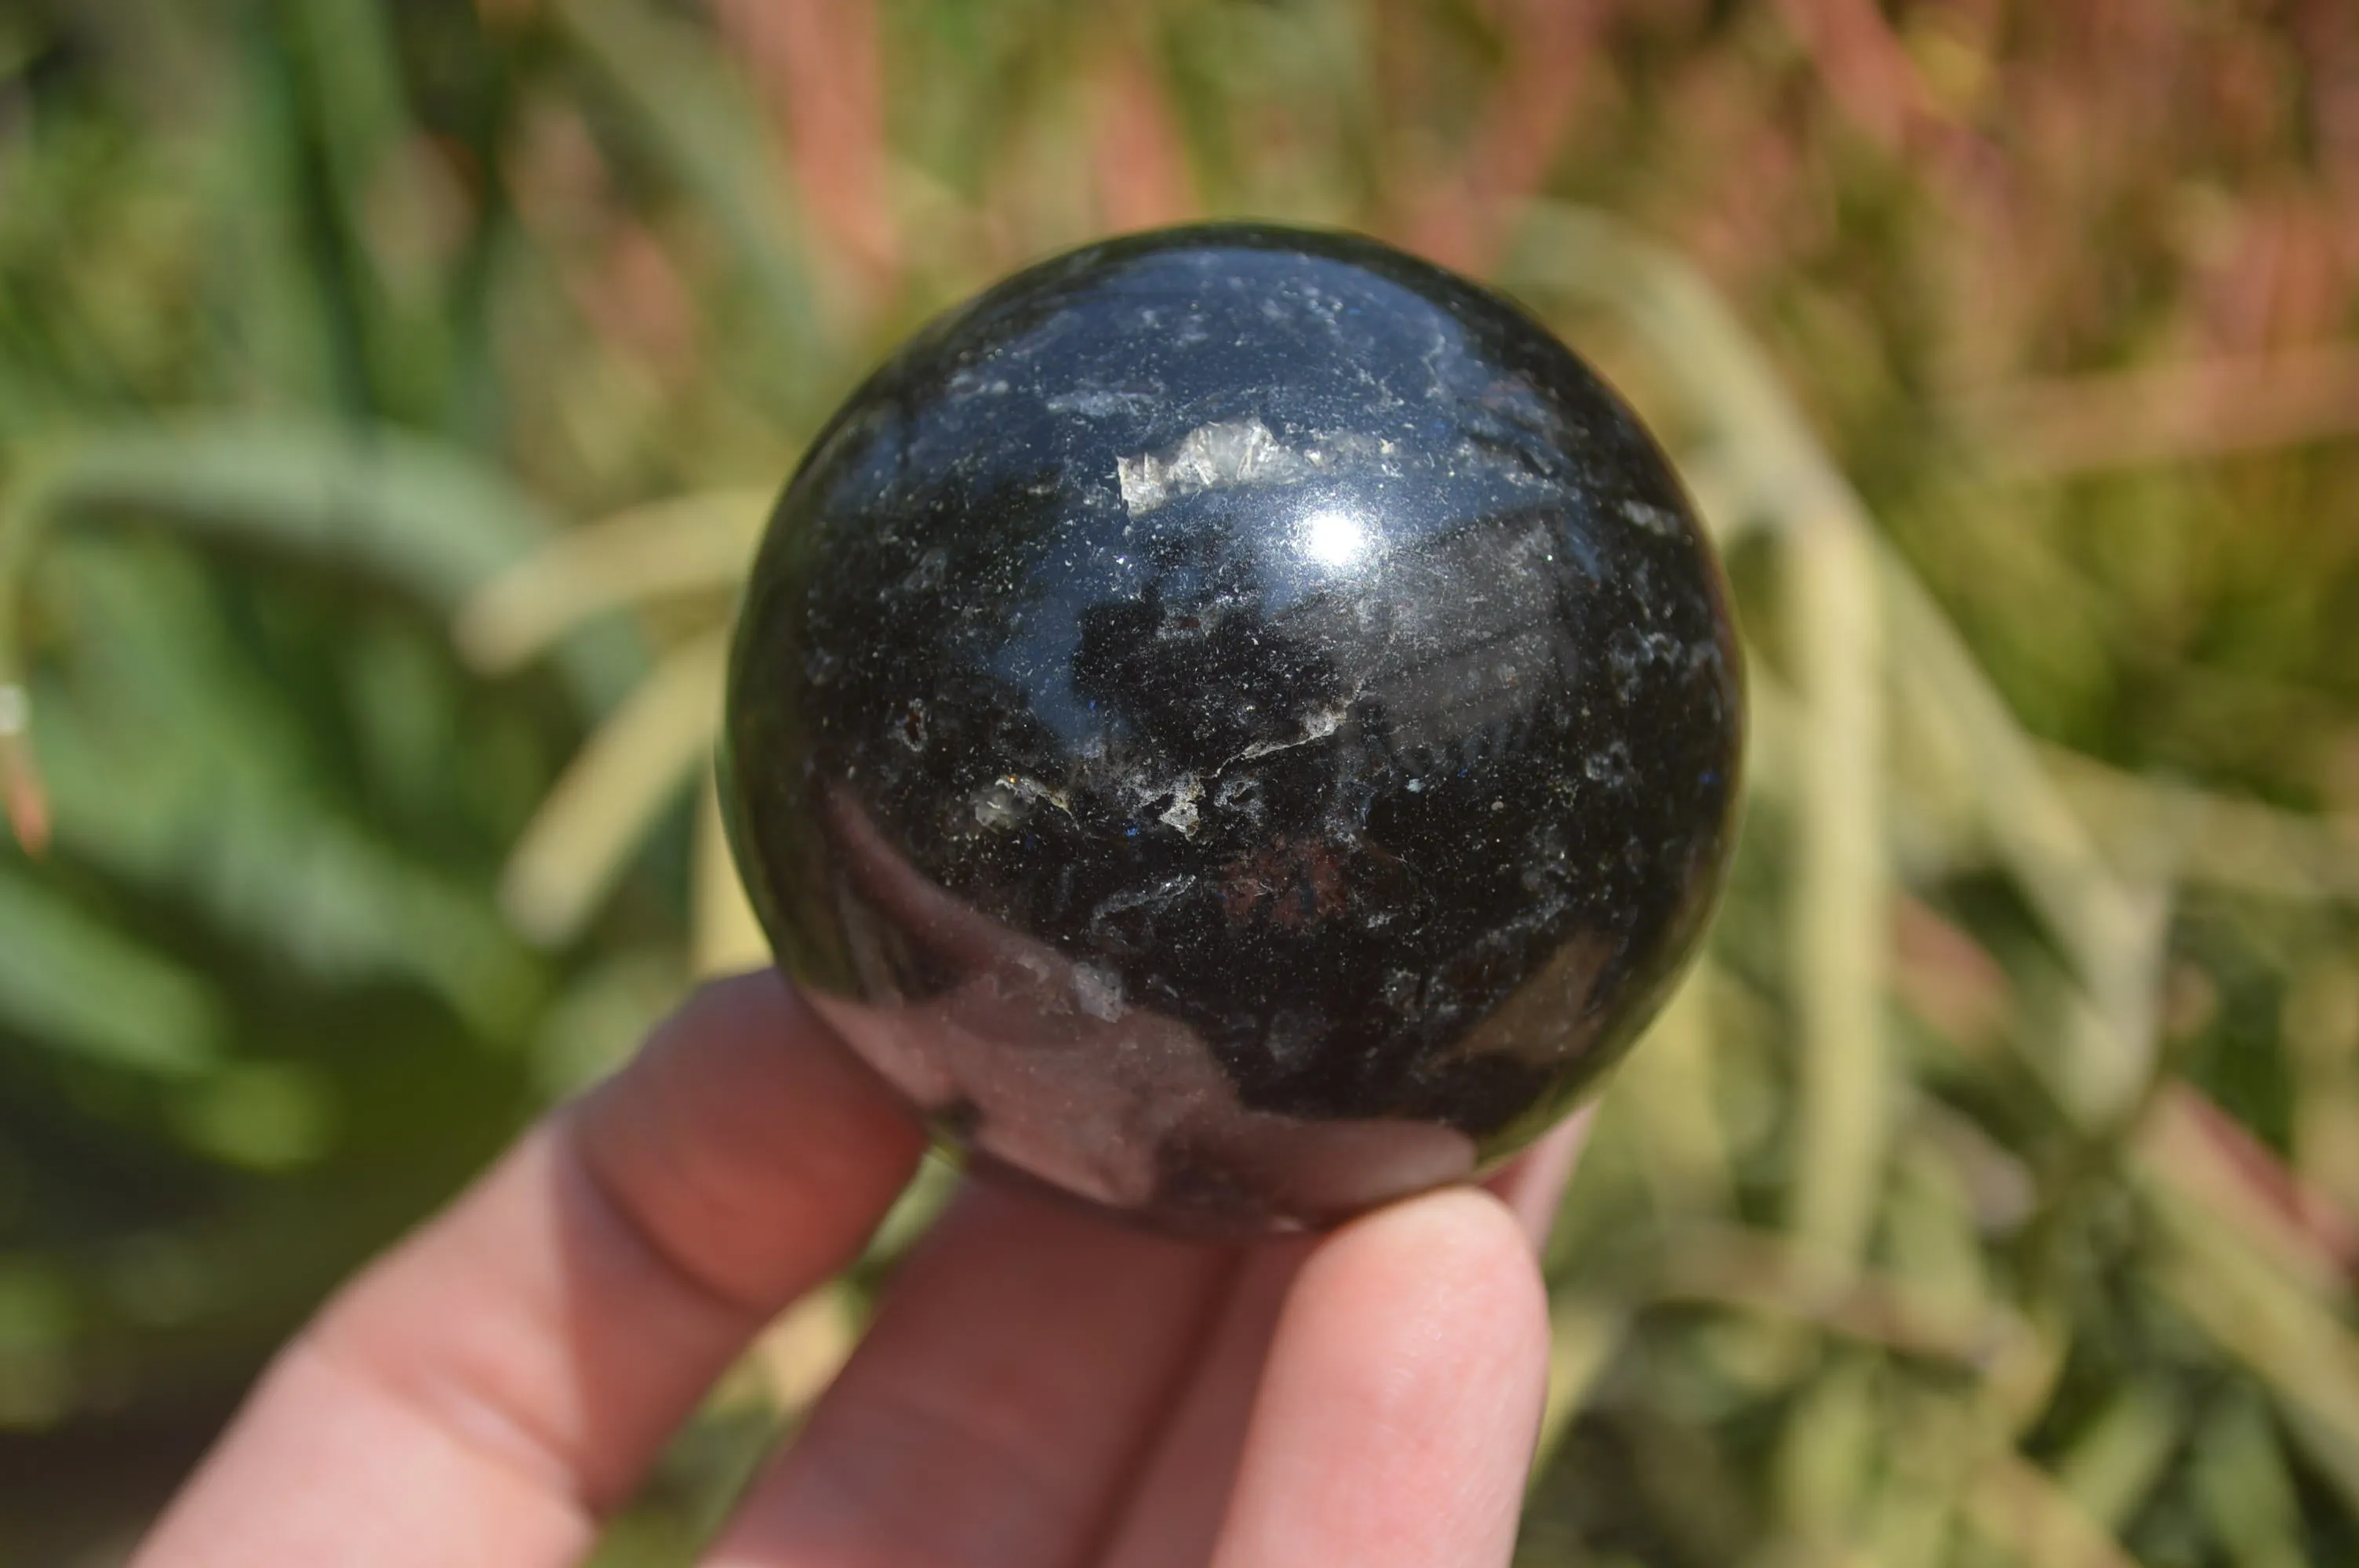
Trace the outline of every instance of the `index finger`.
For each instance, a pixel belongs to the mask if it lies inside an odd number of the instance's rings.
[[[575,1561],[712,1381],[777,1309],[849,1261],[913,1170],[922,1134],[882,1084],[855,1065],[780,980],[766,973],[707,987],[614,1080],[542,1122],[451,1208],[350,1286],[274,1364],[227,1435],[136,1558],[136,1568],[255,1568],[284,1563],[553,1565]]]

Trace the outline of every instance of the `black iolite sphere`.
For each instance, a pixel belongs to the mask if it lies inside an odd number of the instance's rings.
[[[734,659],[723,775],[737,859],[783,965],[847,1043],[984,1169],[1016,1174],[1169,1228],[1213,1234],[1329,1224],[1389,1197],[1474,1173],[1559,1118],[1654,1012],[1700,936],[1728,856],[1743,726],[1740,671],[1720,572],[1664,458],[1622,403],[1549,333],[1495,295],[1370,240],[1256,226],[1204,226],[1120,239],[1035,265],[931,325],[856,393],[821,436],[778,505],[749,585]]]

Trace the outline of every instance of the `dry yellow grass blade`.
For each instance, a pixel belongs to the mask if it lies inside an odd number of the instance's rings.
[[[2043,1472],[2008,1446],[1992,1454],[1973,1472],[1962,1498],[1962,1513],[1977,1531],[2028,1568],[2138,1568],[2136,1560]]]
[[[1510,284],[1612,309],[1636,332],[1657,371],[1701,429],[1690,468],[1703,476],[1723,539],[1754,522],[1775,522],[1786,535],[1789,590],[1785,617],[1801,705],[1791,761],[1799,845],[1794,938],[1795,1005],[1803,1059],[1792,1221],[1832,1268],[1849,1268],[1864,1245],[1875,1212],[1890,1101],[1882,1018],[1887,952],[1889,877],[1881,784],[1884,774],[1882,596],[1870,524],[1854,492],[1828,460],[1767,356],[1697,271],[1603,214],[1542,203],[1532,211],[1506,271]]]
[[[2181,1086],[2172,1085],[2158,1095],[2142,1117],[2130,1148],[2140,1181],[2190,1205],[2230,1230],[2278,1273],[2321,1301],[2338,1308],[2351,1300],[2350,1282],[2337,1244],[2348,1239],[2303,1223],[2308,1217],[2296,1206],[2303,1195],[2298,1189],[2272,1195],[2258,1185],[2252,1172],[2207,1121],[2205,1106]],[[2320,1217],[2328,1225],[2342,1221],[2336,1214]]]
[[[594,733],[547,795],[522,835],[503,874],[499,898],[510,921],[529,939],[552,946],[573,936],[638,847],[647,830],[709,752],[720,717],[729,638],[725,630],[710,633],[669,653]]]
[[[2288,898],[2359,902],[2359,822],[2327,820],[2249,801],[2232,799],[2176,783],[2134,777],[2074,752],[2046,746],[2041,754],[2068,797],[2116,863],[2136,865],[2144,860],[2154,871],[2230,890]]]
[[[2161,887],[2128,885],[2104,860],[2022,730],[1930,597],[1897,557],[1875,544],[1864,506],[1822,450],[1767,356],[1699,273],[1677,254],[1642,240],[1614,218],[1582,209],[1536,203],[1504,272],[1509,284],[1538,298],[1606,308],[1628,327],[1698,431],[1685,467],[1701,480],[1723,531],[1770,522],[1799,535],[1819,528],[1851,533],[1876,555],[1888,654],[1903,684],[1902,701],[1955,727],[1958,755],[1973,760],[1971,785],[1984,832],[2065,946],[2093,1004],[2086,1026],[2075,1030],[2061,1061],[2060,1090],[2084,1119],[2100,1122],[2126,1111],[2151,1072],[2155,986],[2167,901]]]
[[[1698,479],[1723,545],[1756,524],[1827,515],[1858,515],[1856,497],[1833,470],[1771,362],[1701,274],[1675,252],[1644,240],[1619,220],[1600,211],[1538,200],[1530,204],[1501,268],[1502,281],[1524,297],[1610,310],[1634,332],[1647,354],[1648,366],[1701,429],[1683,459],[1683,470]]]
[[[2154,1209],[2166,1222],[2167,1237],[2149,1276],[2160,1292],[2227,1353],[2240,1361],[2267,1386],[2306,1451],[2352,1506],[2359,1506],[2359,1342],[2333,1313],[2223,1220],[2190,1199],[2146,1179],[2141,1183]]]
[[[1692,1232],[1665,1260],[1653,1293],[1658,1300],[1704,1303],[1770,1314],[1907,1356],[1943,1362],[1980,1373],[1985,1383],[2001,1391],[2044,1388],[2057,1356],[2027,1321],[1998,1303],[1975,1311],[1888,1278],[1864,1273],[1832,1281],[1818,1260],[1788,1238],[1761,1231],[1727,1227]],[[2016,1395],[2005,1400],[2010,1411],[2037,1399]]]
[[[2059,1460],[2054,1479],[2089,1519],[2107,1530],[2117,1530],[2136,1514],[2160,1479],[2185,1434],[2187,1412],[2180,1397],[2161,1385],[2136,1384],[2121,1392],[2106,1405]]]
[[[1792,998],[1801,1051],[1791,1224],[1830,1267],[1849,1269],[1864,1250],[1878,1206],[1892,1095],[1883,1022],[1888,943],[1890,891],[1883,805],[1884,733],[1881,629],[1875,563],[1866,535],[1841,514],[1828,511],[1788,529],[1788,629],[1804,706],[1799,727],[1795,808],[1799,843],[1794,891]]]
[[[1734,1184],[1726,1140],[1715,1111],[1711,1011],[1714,973],[1708,960],[1700,961],[1643,1041],[1615,1074],[1611,1095],[1634,1120],[1636,1156],[1665,1225],[1697,1217],[1721,1219],[1731,1212]]]
[[[1984,442],[2015,471],[2029,476],[2054,477],[2098,470],[2197,460],[2305,442],[2359,430],[2359,347],[2343,343],[2153,365],[2011,386],[1958,412],[1961,425],[1980,430]]]
[[[1880,1253],[1889,1277],[1930,1299],[1948,1303],[1962,1315],[1984,1313],[1994,1295],[1989,1263],[1978,1227],[1974,1196],[1952,1152],[1911,1125],[1897,1139],[1888,1192],[1885,1201]]]
[[[1973,759],[1972,784],[1980,830],[2061,942],[2093,1005],[2088,1024],[2074,1031],[2054,1068],[2065,1104],[2089,1123],[2104,1123],[2127,1110],[2145,1086],[2152,1068],[2155,1002],[2168,903],[2160,883],[2131,884],[2109,864],[2044,763],[2040,753],[1923,588],[1897,558],[1884,551],[1882,572],[1893,654],[1902,684],[1902,700],[1919,723],[1945,725],[1956,754]]]
[[[1530,1473],[1532,1482],[1537,1485],[1599,1378],[1621,1345],[1628,1324],[1628,1311],[1617,1303],[1568,1292],[1560,1294],[1551,1310],[1551,1347],[1548,1390]]]
[[[2307,1195],[2302,1206],[2313,1218],[2318,1208],[2328,1206],[2357,1232],[2359,1209],[2359,964],[2347,950],[2318,954],[2302,964],[2280,1003],[2281,1033],[2296,1072],[2292,1143],[2293,1163]]]
[[[1880,1446],[1881,1483],[1874,1498],[1862,1498],[1832,1516],[1836,1526],[1850,1520],[1864,1548],[1846,1542],[1832,1556],[1824,1550],[1809,1561],[1860,1561],[1883,1568],[1930,1568],[1953,1561],[1987,1562],[1985,1555],[1953,1556],[1960,1525],[2004,1559],[2032,1568],[2136,1568],[2136,1560],[2063,1484],[2022,1456],[2009,1436],[2016,1423],[1986,1397],[1895,1380],[1870,1416],[1864,1441]]]
[[[1956,1507],[1948,1491],[1923,1485],[1906,1485],[1888,1479],[1868,1509],[1864,1530],[1865,1560],[1876,1568],[1938,1568],[1949,1562]]]
[[[570,531],[492,580],[464,603],[453,620],[452,635],[462,654],[479,669],[496,674],[522,666],[587,619],[661,595],[732,592],[745,574],[772,498],[763,491],[712,491],[686,495],[628,510]]]
[[[1951,1562],[1962,1485],[1988,1439],[1987,1415],[1971,1400],[1918,1383],[1901,1381],[1891,1390],[1883,1436],[1889,1449],[1882,1485],[1866,1515],[1863,1535],[1868,1558],[1878,1568],[1940,1568]]]
[[[821,1287],[774,1321],[757,1338],[749,1355],[773,1408],[785,1419],[799,1416],[820,1396],[848,1359],[859,1338],[862,1316],[848,1287],[838,1281]]]
[[[725,836],[713,773],[708,766],[701,784],[691,876],[690,955],[693,972],[701,979],[739,973],[766,967],[772,959],[768,943],[744,890]]]
[[[1780,1517],[1787,1530],[1808,1554],[1820,1558],[1853,1556],[1849,1536],[1863,1514],[1881,1434],[1879,1367],[1871,1357],[1855,1353],[1837,1357],[1798,1392],[1797,1402],[1781,1434],[1771,1478]]]

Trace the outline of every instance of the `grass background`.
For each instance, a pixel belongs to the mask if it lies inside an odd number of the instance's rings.
[[[2197,1565],[2359,1562],[2359,11],[2326,0],[14,0],[0,6],[0,795],[37,857],[0,851],[0,1563],[115,1562],[269,1350],[335,1280],[465,1178],[538,1107],[609,1065],[695,975],[750,952],[701,799],[719,634],[762,507],[833,402],[924,316],[1031,258],[1114,229],[1228,214],[1364,228],[1502,284],[1603,365],[1670,444],[1729,555],[1751,653],[1756,725],[1745,841],[1707,963],[1613,1087],[1554,1251],[1557,1387],[1522,1549],[1530,1564]],[[933,1174],[853,1278],[781,1325],[713,1400],[604,1549],[614,1566],[681,1563],[754,1455],[795,1419],[946,1178]]]

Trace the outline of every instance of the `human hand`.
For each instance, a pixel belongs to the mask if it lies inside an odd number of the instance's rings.
[[[790,1442],[757,1476],[704,1561],[723,1568],[920,1565],[1438,1568],[1507,1563],[1544,1388],[1549,1329],[1534,1251],[1579,1140],[1568,1127],[1484,1191],[1447,1190],[1399,1203],[1321,1238],[1221,1249],[1152,1238],[1027,1197],[970,1188],[901,1266],[869,1335]],[[539,1568],[577,1563],[706,1390],[777,1311],[851,1261],[916,1166],[924,1136],[773,974],[707,987],[614,1079],[548,1118],[451,1209],[350,1285],[277,1360],[226,1436],[135,1558],[134,1568]]]

